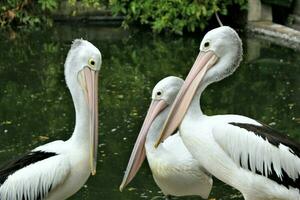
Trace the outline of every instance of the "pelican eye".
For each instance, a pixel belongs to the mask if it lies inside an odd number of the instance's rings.
[[[94,66],[95,66],[95,61],[92,59],[89,60],[89,65]]]
[[[156,96],[161,96],[162,92],[160,91],[159,90],[156,94],[158,95]]]
[[[204,45],[205,48],[209,47],[210,43],[209,42],[205,42]]]

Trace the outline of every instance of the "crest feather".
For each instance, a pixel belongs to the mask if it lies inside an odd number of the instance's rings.
[[[81,45],[83,43],[84,43],[85,40],[81,38],[82,39],[74,39],[71,46],[71,49],[74,49]]]

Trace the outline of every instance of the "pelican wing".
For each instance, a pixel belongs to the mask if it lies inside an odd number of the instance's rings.
[[[287,187],[287,188],[292,187],[300,189],[300,152],[299,145],[288,138],[265,125],[258,123],[253,124],[251,123],[230,122],[222,126],[215,127],[213,130],[213,136],[222,149],[226,152],[237,165],[252,172],[269,178],[278,183]]]
[[[52,152],[36,151],[32,151],[27,154],[12,161],[0,168],[0,200],[17,200],[21,199],[26,200],[33,200],[44,199],[48,194],[52,190],[59,185],[64,182],[68,175],[70,171],[70,165],[67,158],[66,160],[63,155],[60,155]]]

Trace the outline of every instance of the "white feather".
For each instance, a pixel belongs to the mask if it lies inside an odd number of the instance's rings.
[[[288,175],[293,179],[298,176],[300,163],[299,158],[290,152],[289,148],[281,144],[278,148],[267,141],[251,132],[228,123],[233,122],[260,125],[256,121],[246,117],[237,115],[228,115],[206,116],[202,115],[201,118],[196,118],[197,122],[191,118],[186,117],[180,127],[180,135],[185,145],[194,158],[211,174],[226,183],[239,190],[247,200],[251,199],[258,200],[300,200],[300,194],[298,189],[290,187],[288,188],[266,177],[252,172],[256,169],[262,172],[271,173],[271,162],[274,166],[274,169],[279,176],[282,176],[281,168],[285,170]],[[251,170],[240,167],[240,157],[242,157],[242,166],[249,167],[245,159],[249,154]],[[264,171],[264,166],[268,168]]]
[[[221,126],[215,126],[213,130],[213,135],[216,141],[222,148],[234,161],[238,166],[241,158],[241,163],[243,168],[247,168],[248,164],[248,156],[249,159],[251,171],[255,171],[257,170],[263,174],[267,177],[272,171],[272,164],[275,171],[278,177],[282,177],[282,169],[286,172],[291,179],[295,180],[299,177],[300,171],[300,160],[297,156],[292,153],[288,147],[281,144],[278,147],[271,144],[266,140],[261,137],[256,135],[252,132],[245,129],[228,124],[224,124]]]
[[[206,199],[209,195],[212,188],[213,180],[190,154],[184,145],[178,133],[177,133],[169,137],[155,150],[153,142],[146,142],[146,147],[147,159],[154,177],[155,181],[165,195],[181,196],[194,195],[198,195]]]
[[[15,200],[20,200],[23,196],[27,200],[37,199],[38,195],[43,194],[42,190],[47,195],[49,188],[53,189],[64,182],[70,171],[70,165],[64,155],[57,155],[41,161],[35,163],[27,166],[17,171],[8,177],[6,181],[1,185],[0,190],[0,199]],[[43,199],[47,196],[42,196],[39,198]]]

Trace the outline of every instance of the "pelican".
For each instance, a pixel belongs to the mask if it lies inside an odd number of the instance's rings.
[[[211,176],[206,172],[203,169],[191,155],[184,145],[178,133],[170,137],[162,144],[155,148],[154,145],[158,138],[160,131],[170,109],[169,105],[173,102],[183,83],[183,80],[177,77],[170,76],[160,81],[154,88],[152,94],[152,101],[140,132],[132,152],[120,189],[122,191],[125,186],[133,179],[143,162],[146,155],[155,181],[158,186],[166,197],[171,196],[177,196],[198,195],[205,199],[209,196],[213,182]]]
[[[97,93],[98,83],[98,74],[102,61],[100,52],[94,45],[87,41],[82,39],[75,39],[69,51],[66,59],[64,72],[67,85],[71,93],[76,112],[76,123],[74,131],[70,139],[66,141],[59,140],[38,147],[23,156],[13,160],[4,165],[0,169],[0,200],[38,200],[42,199],[51,200],[62,200],[68,198],[79,190],[87,180],[92,172],[93,176],[96,172],[96,168],[98,139],[98,107],[97,103],[98,97]]]
[[[299,144],[273,130],[273,129],[255,120],[244,116],[236,115],[224,115],[208,116],[202,113],[199,103],[202,92],[209,84],[220,80],[232,74],[239,65],[242,57],[242,43],[237,33],[230,27],[224,26],[212,30],[207,33],[200,44],[200,52],[192,68],[178,94],[172,106],[158,140],[156,146],[171,134],[178,128],[184,144],[195,159],[210,173],[217,178],[240,191],[246,200],[300,200],[300,148]]]

